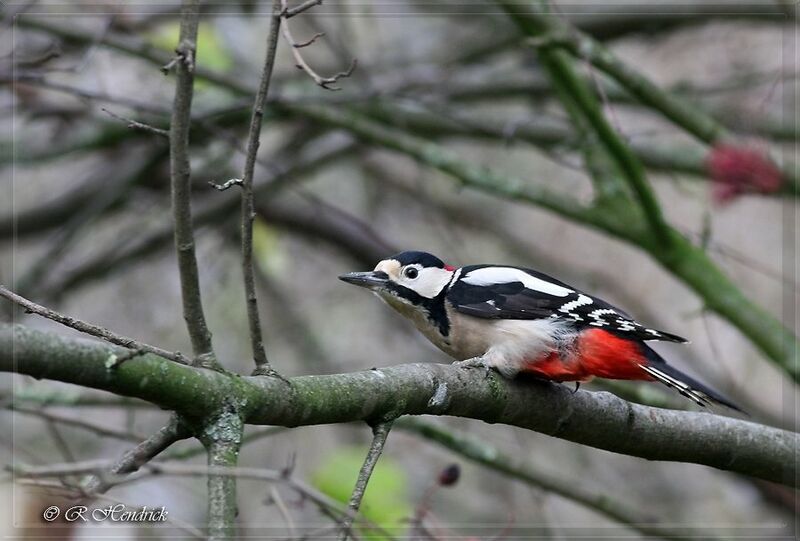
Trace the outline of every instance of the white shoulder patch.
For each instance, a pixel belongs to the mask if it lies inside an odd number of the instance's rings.
[[[531,275],[519,269],[504,267],[486,267],[469,271],[461,280],[467,284],[479,286],[486,286],[505,283],[520,282],[528,289],[554,296],[561,297],[565,297],[574,291],[567,288],[544,280]]]

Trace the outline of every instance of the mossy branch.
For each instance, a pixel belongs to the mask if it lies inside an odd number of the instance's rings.
[[[586,445],[646,459],[696,463],[793,486],[797,483],[798,465],[795,458],[800,446],[800,434],[711,414],[657,409],[627,402],[609,393],[575,392],[559,384],[505,380],[497,375],[440,364],[408,364],[353,373],[291,378],[288,383],[275,378],[246,377],[176,364],[151,355],[131,360],[113,370],[107,367],[108,358],[121,350],[113,346],[66,338],[20,326],[0,326],[0,370],[60,381],[143,399],[193,419],[208,419],[232,409],[247,424],[290,426],[366,421],[404,414],[452,415],[517,426]]]

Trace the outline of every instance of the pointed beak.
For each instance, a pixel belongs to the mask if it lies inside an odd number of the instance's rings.
[[[369,272],[353,272],[341,275],[338,278],[343,281],[352,284],[362,287],[373,288],[384,286],[389,280],[388,276],[385,272],[377,271],[371,271]]]

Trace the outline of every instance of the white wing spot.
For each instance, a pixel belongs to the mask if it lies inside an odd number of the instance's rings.
[[[635,325],[631,321],[622,319],[618,319],[617,322],[618,326],[618,330],[623,331],[635,331],[636,329]]]
[[[505,283],[521,282],[526,288],[557,297],[564,297],[575,291],[533,276],[519,269],[504,267],[486,267],[469,271],[462,279],[463,282],[471,285],[482,286],[486,286]]]
[[[598,309],[591,312],[587,315],[595,321],[590,322],[589,325],[600,326],[604,326],[609,325],[609,322],[602,318],[603,315],[611,314],[618,315],[614,309]]]
[[[564,304],[559,309],[560,312],[567,313],[571,312],[580,306],[592,304],[593,300],[589,297],[583,294],[579,294],[577,299]]]

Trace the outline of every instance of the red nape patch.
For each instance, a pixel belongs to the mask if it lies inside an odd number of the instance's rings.
[[[641,345],[637,342],[624,339],[601,329],[591,329],[581,333],[577,339],[574,353],[565,355],[558,352],[552,352],[545,356],[528,362],[523,371],[544,379],[555,381],[584,381],[596,376],[611,379],[638,380],[652,380],[650,376],[640,368],[638,364],[647,364]]]
[[[451,272],[456,270],[456,267],[449,265],[444,265],[444,270]]]

